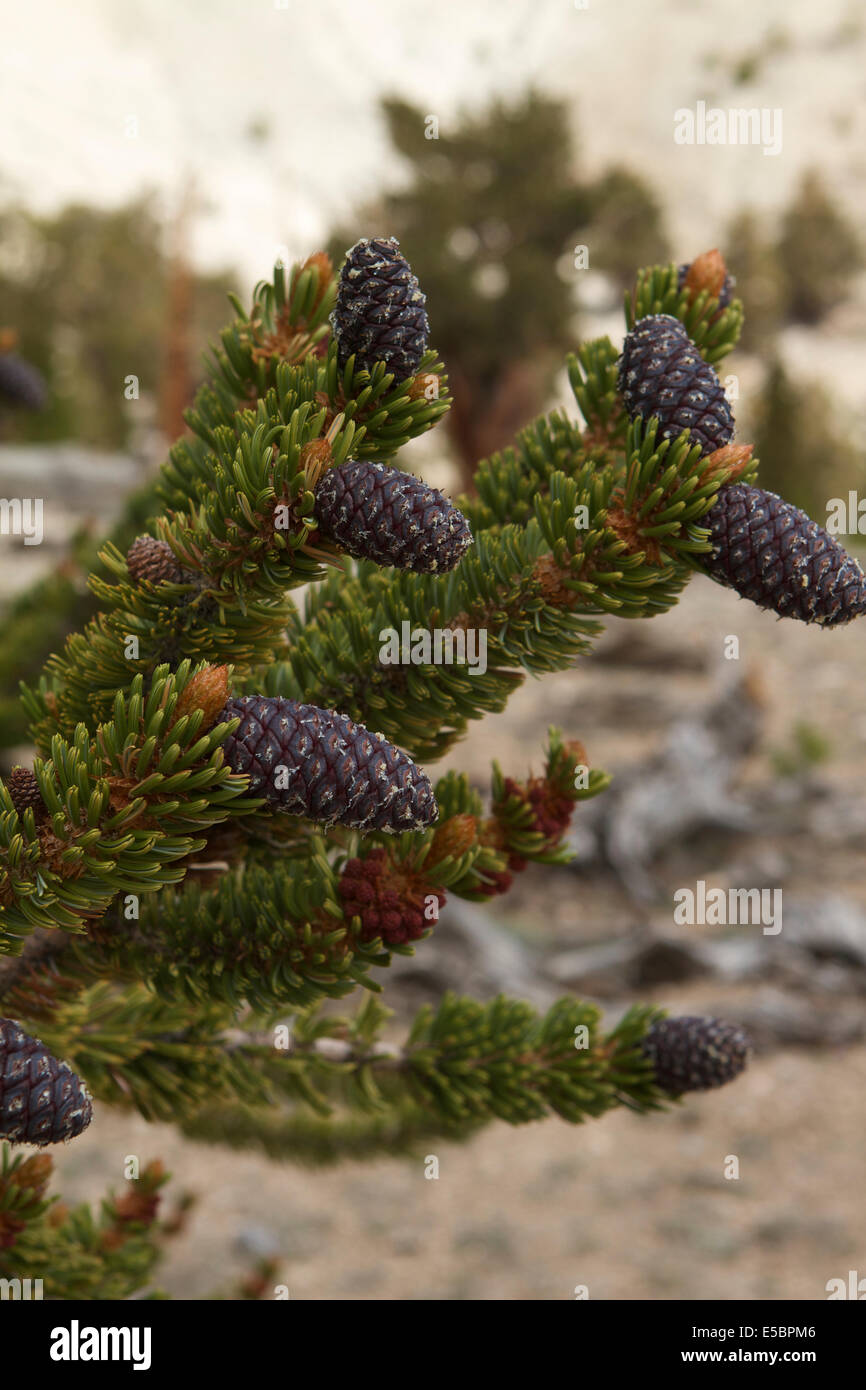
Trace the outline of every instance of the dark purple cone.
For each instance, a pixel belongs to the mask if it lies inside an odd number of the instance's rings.
[[[327,824],[337,823],[365,831],[398,832],[426,827],[438,818],[438,808],[429,778],[404,752],[346,716],[285,698],[253,695],[233,698],[226,703],[217,723],[241,717],[241,726],[222,743],[227,762],[234,772],[249,776],[251,794],[265,797],[278,810]]]
[[[779,615],[829,627],[844,624],[866,612],[866,578],[858,562],[825,530],[802,511],[775,494],[743,483],[734,483],[720,489],[718,497],[706,518],[714,548],[704,565],[711,578],[735,590],[741,596]]]
[[[691,432],[691,442],[700,444],[703,455],[709,454],[731,441],[734,431],[733,415],[714,367],[704,361],[681,322],[671,315],[657,314],[642,318],[626,337],[619,365],[618,387],[630,419],[658,417],[660,424],[660,437],[675,437],[688,428]]]
[[[718,302],[718,311],[727,308],[732,299],[735,286],[735,280],[730,274],[726,274]],[[677,287],[680,291],[684,286],[690,267],[691,262],[679,265],[677,272]]]
[[[399,243],[393,238],[363,238],[349,250],[339,277],[336,302],[331,318],[338,348],[338,361],[341,369],[354,353],[356,369],[371,371],[377,362],[383,361],[399,382],[415,375],[427,346],[429,325],[425,309],[425,297],[408,263],[399,251]]]
[[[74,1138],[88,1126],[92,1117],[92,1104],[89,1094],[80,1079],[65,1062],[58,1061],[39,1040],[27,1034],[13,1021],[0,1018],[0,1138],[15,1143],[29,1143],[42,1146]]]
[[[42,374],[28,362],[12,353],[0,353],[0,402],[15,406],[21,406],[34,411],[42,410],[47,402],[47,387]]]
[[[741,1029],[723,1020],[691,1016],[683,1016],[663,1019],[653,1024],[642,1041],[642,1051],[653,1067],[656,1084],[664,1091],[673,1094],[719,1087],[735,1079],[746,1067],[750,1053],[749,1039]]]
[[[454,569],[473,540],[467,519],[436,489],[402,471],[377,463],[351,460],[324,473],[316,491],[315,513],[320,528],[353,557],[370,559],[381,565],[389,565],[421,572],[444,572]]]

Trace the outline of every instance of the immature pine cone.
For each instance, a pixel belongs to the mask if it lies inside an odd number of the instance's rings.
[[[741,1029],[725,1021],[711,1018],[684,1016],[663,1019],[653,1024],[642,1041],[642,1050],[653,1066],[656,1084],[663,1090],[672,1094],[718,1087],[736,1078],[746,1067],[750,1051],[749,1040]]]
[[[134,583],[140,584],[146,580],[155,585],[166,582],[177,583],[184,583],[189,581],[190,576],[179,564],[169,545],[165,542],[145,535],[134,540],[128,550],[126,559],[129,574]]]
[[[0,1139],[43,1146],[75,1137],[89,1125],[92,1115],[92,1104],[89,1094],[80,1079],[65,1062],[57,1061],[39,1040],[27,1034],[11,1020],[0,1018]]]
[[[704,361],[681,322],[672,316],[660,314],[642,318],[627,336],[620,360],[618,383],[630,419],[659,417],[661,437],[677,436],[686,429],[691,429],[691,442],[700,444],[703,455],[710,454],[730,441],[734,432],[733,417],[721,384],[713,367]]]
[[[827,532],[800,510],[773,493],[740,482],[722,488],[706,519],[714,549],[705,562],[708,575],[758,605],[780,615],[826,626],[841,625],[866,612],[866,578],[858,562]]]
[[[43,409],[47,402],[47,387],[44,379],[38,370],[20,357],[11,353],[0,353],[0,401],[13,406],[19,406],[36,411]]]
[[[442,572],[454,569],[473,540],[467,520],[438,490],[410,475],[380,463],[350,460],[325,472],[315,492],[315,513],[319,527],[353,557],[370,559],[381,565],[389,565],[420,572]]]
[[[429,779],[404,752],[346,716],[286,698],[257,696],[232,697],[226,704],[217,723],[241,717],[241,726],[222,743],[226,760],[233,771],[250,777],[249,793],[264,796],[276,809],[327,824],[337,823],[367,831],[399,832],[424,827],[437,819],[438,809]]]
[[[14,766],[6,780],[6,786],[16,810],[21,817],[28,807],[32,807],[36,816],[46,809],[44,804],[36,777],[32,770],[19,766]]]
[[[414,376],[426,349],[429,325],[424,306],[425,298],[409,265],[399,250],[399,243],[393,238],[362,238],[349,250],[339,278],[336,302],[331,318],[338,348],[338,361],[341,369],[354,353],[356,368],[371,371],[377,362],[383,361],[399,382]]]

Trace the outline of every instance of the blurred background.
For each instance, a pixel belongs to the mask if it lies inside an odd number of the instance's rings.
[[[16,689],[91,611],[84,581],[109,530],[131,539],[143,522],[135,498],[177,435],[234,290],[244,301],[273,265],[327,247],[337,261],[360,235],[396,235],[427,293],[433,341],[448,367],[455,403],[447,422],[401,454],[401,463],[457,493],[476,463],[544,409],[572,405],[561,361],[581,337],[623,336],[622,297],[639,265],[722,249],[746,306],[746,334],[730,363],[739,440],[755,441],[763,481],[825,522],[831,498],[866,495],[866,233],[866,15],[853,3],[598,0],[474,0],[458,7],[343,0],[113,4],[86,0],[5,14],[0,86],[0,496],[44,498],[43,543],[0,534],[0,758],[5,769],[28,756]],[[124,1154],[159,1155],[198,1200],[186,1232],[173,1243],[163,1281],[176,1297],[201,1297],[273,1256],[294,1298],[550,1299],[588,1284],[591,1298],[823,1298],[826,1281],[865,1267],[863,1128],[866,1073],[866,886],[863,881],[866,648],[859,628],[826,633],[775,620],[698,578],[675,611],[651,624],[616,623],[578,669],[523,688],[506,713],[479,725],[453,760],[487,788],[491,757],[522,777],[550,722],[585,741],[591,761],[616,775],[612,790],[577,815],[571,868],[529,872],[490,910],[449,903],[435,936],[387,982],[397,1024],[450,986],[488,997],[503,989],[544,1005],[566,990],[596,999],[613,1017],[635,999],[743,1020],[755,1038],[757,1061],[737,1086],[649,1120],[618,1113],[576,1131],[555,1121],[518,1130],[494,1127],[467,1145],[440,1152],[440,1180],[424,1181],[422,1164],[379,1160],[315,1172],[257,1155],[210,1150],[133,1118],[108,1115],[58,1160],[65,1197],[93,1196],[121,1175]],[[701,879],[713,886],[783,889],[783,933],[674,926],[673,891]],[[782,151],[674,143],[674,111],[705,105],[782,111]],[[740,1159],[740,1180],[723,1178],[729,1154]],[[739,637],[739,659],[724,659],[728,636]]]

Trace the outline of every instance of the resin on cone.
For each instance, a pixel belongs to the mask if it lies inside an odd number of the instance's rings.
[[[630,419],[658,417],[660,424],[660,438],[677,436],[689,428],[691,442],[699,444],[704,455],[713,453],[731,440],[734,432],[733,417],[721,383],[713,367],[706,363],[681,322],[669,314],[649,315],[638,321],[626,337],[619,365],[618,386]]]
[[[378,564],[431,573],[449,571],[456,566],[473,540],[467,519],[439,491],[411,475],[379,463],[350,460],[325,472],[315,492],[315,514],[320,529],[355,558],[371,559]]]
[[[710,577],[760,606],[785,617],[829,627],[844,624],[866,612],[866,578],[858,562],[823,528],[796,507],[770,492],[740,482],[722,488],[704,523],[709,527],[714,550],[704,563]]]
[[[233,771],[250,777],[249,793],[265,797],[276,809],[326,824],[336,823],[366,831],[398,832],[422,828],[437,820],[438,808],[429,778],[402,750],[342,714],[285,698],[252,695],[232,698],[226,704],[217,722],[226,722],[240,716],[241,724],[222,744],[227,763]]]
[[[425,307],[425,297],[408,263],[399,250],[399,243],[394,238],[362,238],[350,249],[339,276],[336,303],[331,319],[338,349],[338,361],[341,369],[354,354],[356,369],[371,371],[378,362],[383,362],[399,382],[414,376],[426,351],[429,328]]]

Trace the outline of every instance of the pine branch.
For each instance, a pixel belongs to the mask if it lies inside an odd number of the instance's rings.
[[[117,692],[112,720],[100,726],[93,738],[79,725],[71,742],[54,735],[48,761],[37,759],[32,770],[41,804],[18,813],[8,787],[0,784],[0,954],[16,953],[22,937],[36,927],[50,926],[80,932],[88,919],[100,916],[118,893],[139,894],[152,892],[183,877],[182,861],[203,844],[201,833],[228,816],[228,807],[246,790],[246,779],[236,777],[223,765],[219,745],[233,726],[220,723],[202,733],[204,713],[199,707],[174,719],[182,693],[196,674],[183,662],[174,675],[161,667],[146,697],[141,676],[134,678],[128,698]]]
[[[0,1276],[16,1288],[16,1281],[28,1281],[29,1297],[38,1297],[36,1280],[42,1283],[41,1297],[56,1300],[80,1299],[111,1300],[128,1298],[146,1285],[161,1254],[165,1237],[182,1228],[177,1216],[172,1223],[157,1221],[161,1190],[168,1178],[159,1163],[150,1164],[119,1198],[110,1193],[95,1214],[85,1203],[71,1209],[46,1194],[53,1167],[50,1156],[13,1157],[8,1144],[0,1147]],[[28,1295],[19,1285],[19,1297]]]

